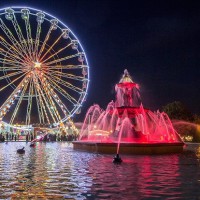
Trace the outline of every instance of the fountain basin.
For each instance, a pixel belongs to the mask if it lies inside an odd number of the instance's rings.
[[[167,143],[163,142],[156,143],[158,142],[152,143],[122,143],[124,142],[120,143],[119,154],[146,155],[154,155],[175,153],[179,153],[183,152],[183,148],[184,144],[183,142],[179,142]],[[117,152],[117,148],[118,144],[117,143],[113,143],[105,142],[107,143],[102,142],[86,141],[74,141],[73,144],[73,148],[76,150],[80,150],[84,151],[97,153],[114,154]]]

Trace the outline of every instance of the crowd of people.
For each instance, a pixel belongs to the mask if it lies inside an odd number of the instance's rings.
[[[0,142],[4,142],[5,141],[5,137],[1,132],[0,137]]]
[[[9,141],[24,141],[29,142],[27,141],[32,141],[37,137],[32,132],[24,134],[25,135],[21,136],[20,133],[12,133],[6,132],[4,133],[0,133],[0,142]],[[40,141],[48,142],[57,141],[73,141],[78,139],[78,134],[68,134],[50,133],[46,133],[48,134],[43,133],[41,136],[41,140]]]
[[[48,133],[50,134],[46,134],[43,138],[42,141],[49,142],[47,141],[52,141],[50,142],[55,141],[73,141],[78,139],[78,135],[74,134],[54,134]]]
[[[7,132],[5,133],[0,133],[0,142],[9,141],[18,141],[19,139],[20,134],[18,133],[16,134]]]
[[[25,137],[26,139],[26,141],[31,141],[36,138],[35,137],[33,134],[34,133],[27,133]]]

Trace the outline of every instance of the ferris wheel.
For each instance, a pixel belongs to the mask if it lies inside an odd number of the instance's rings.
[[[89,68],[86,55],[82,46],[73,32],[62,22],[53,16],[45,12],[31,8],[14,7],[10,7],[0,10],[0,119],[12,125],[20,121],[27,125],[35,123],[46,124],[52,124],[57,125],[65,121],[76,113],[79,113],[82,104],[85,100],[87,92],[89,80]]]

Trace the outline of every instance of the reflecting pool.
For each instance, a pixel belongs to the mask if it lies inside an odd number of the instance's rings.
[[[130,156],[122,155],[123,162],[118,165],[112,163],[113,155],[106,155],[76,151],[73,148],[71,143],[64,142],[44,143],[37,143],[37,147],[33,148],[29,147],[30,143],[20,142],[9,142],[8,144],[4,143],[0,143],[0,199],[75,199],[79,200],[84,199],[124,199],[128,200],[137,199],[200,199],[200,144],[188,144],[184,153],[180,154],[148,156],[134,155]],[[26,153],[22,155],[16,153],[17,148],[25,147]]]

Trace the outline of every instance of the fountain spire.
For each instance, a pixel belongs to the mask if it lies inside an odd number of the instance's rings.
[[[124,107],[122,106],[137,107],[141,105],[140,97],[138,89],[138,85],[133,81],[131,75],[130,77],[129,73],[127,69],[125,69],[123,74],[119,82],[120,83],[117,83],[115,87],[116,95],[116,102],[115,100],[116,107]]]
[[[123,78],[121,78],[119,83],[123,83],[128,82],[133,83],[133,81],[130,75],[129,74],[128,70],[126,69],[125,68],[124,73],[122,77]]]

